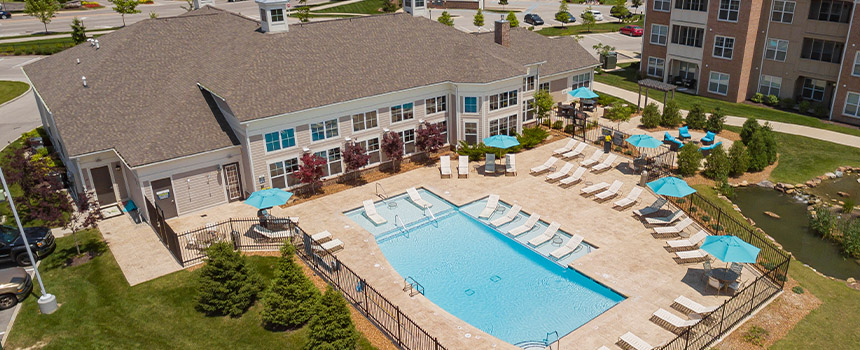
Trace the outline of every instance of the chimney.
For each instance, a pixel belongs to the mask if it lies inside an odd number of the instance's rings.
[[[193,9],[199,9],[205,6],[214,4],[214,0],[194,0],[192,1]]]
[[[494,35],[495,39],[495,43],[499,44],[506,47],[510,47],[510,23],[503,19],[495,21]]]
[[[287,32],[289,30],[287,20],[287,5],[290,0],[255,0],[260,10],[260,30],[265,33]]]

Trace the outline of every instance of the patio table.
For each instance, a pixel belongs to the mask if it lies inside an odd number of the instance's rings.
[[[727,268],[716,268],[711,271],[711,276],[723,283],[732,282],[736,281],[740,277],[739,274]]]

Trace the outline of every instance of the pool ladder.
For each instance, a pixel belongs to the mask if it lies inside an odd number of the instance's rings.
[[[396,217],[394,218],[395,222],[395,226],[401,228],[401,230],[405,233],[407,232],[406,229],[405,225],[402,220],[399,216],[399,214],[394,216]],[[399,222],[399,227],[398,225]]]
[[[377,181],[376,186],[376,194],[379,198],[383,199],[383,201],[388,198],[386,191],[385,191],[383,186],[379,183]],[[380,192],[381,189],[381,194]]]
[[[409,292],[410,297],[416,294],[420,294],[424,295],[424,287],[410,276],[409,276],[404,279],[404,285],[403,292]]]

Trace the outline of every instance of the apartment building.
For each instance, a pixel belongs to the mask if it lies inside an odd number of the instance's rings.
[[[565,100],[570,89],[590,85],[597,60],[571,38],[550,38],[497,21],[494,33],[468,34],[425,18],[396,14],[288,25],[285,0],[258,0],[260,21],[207,6],[180,16],[142,21],[98,38],[98,43],[79,45],[24,67],[33,86],[42,121],[65,165],[75,192],[93,191],[102,206],[132,199],[140,207],[155,205],[169,218],[246,197],[251,192],[267,187],[290,188],[298,185],[293,173],[302,155],[309,152],[326,159],[325,177],[343,174],[342,147],[350,141],[363,145],[370,155],[369,168],[387,160],[379,150],[383,133],[396,132],[402,138],[406,155],[415,154],[415,129],[425,122],[440,125],[448,143],[475,142],[495,134],[515,134],[534,121],[533,92],[547,88],[558,102]]]
[[[646,13],[641,68],[642,75],[678,85],[687,92],[738,103],[757,93],[820,103],[830,109],[830,119],[860,126],[860,60],[857,45],[860,41],[854,3],[850,1],[827,0],[649,0]]]

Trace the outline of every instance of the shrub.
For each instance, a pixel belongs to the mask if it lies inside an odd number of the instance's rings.
[[[763,346],[769,334],[769,331],[757,325],[752,325],[743,335],[744,341],[757,346]]]
[[[629,156],[633,154],[634,153],[630,150],[626,150],[625,149],[624,154]]]
[[[464,141],[460,141],[457,152],[460,155],[467,155],[470,161],[479,161],[483,159],[486,153],[492,153],[494,150],[491,148],[486,146],[482,143],[471,145]]]
[[[252,305],[261,287],[262,282],[256,273],[247,266],[246,258],[238,252],[233,250],[233,246],[227,242],[221,242],[211,245],[206,251],[207,257],[205,265],[199,270],[198,287],[196,298],[197,309],[209,315],[228,315],[232,317],[238,317]]]
[[[547,119],[546,119],[544,120],[543,120],[541,124],[544,126],[549,127],[551,127],[552,123],[551,120]]]
[[[511,28],[515,28],[519,26],[519,22],[515,14],[512,11],[507,13],[506,19],[509,23]]]
[[[707,121],[706,130],[719,134],[723,130],[726,117],[718,106],[708,117]]]
[[[631,107],[620,101],[616,101],[612,103],[610,110],[605,112],[604,117],[612,121],[617,122],[622,122],[630,120],[630,118],[634,111],[634,108]]]
[[[817,207],[814,212],[809,215],[809,229],[814,233],[823,238],[828,239],[833,238],[833,231],[836,226],[836,218],[830,210],[824,207]]]
[[[698,104],[694,104],[687,115],[686,120],[686,125],[691,129],[701,130],[705,128],[707,124],[707,118],[703,108]]]
[[[573,133],[575,129],[575,125],[573,124],[569,124],[564,127],[564,132],[568,134],[573,134]]]
[[[795,105],[795,100],[791,98],[784,98],[779,100],[778,104],[780,108],[785,109],[790,109],[794,107]]]
[[[760,130],[755,131],[750,138],[749,143],[744,142],[747,146],[747,151],[750,160],[748,170],[756,172],[764,170],[768,164],[767,146],[764,133]]]
[[[685,177],[695,175],[701,165],[702,155],[695,144],[689,142],[681,148],[678,157],[678,173]]]
[[[804,294],[804,289],[802,287],[798,286],[794,286],[792,289],[792,291],[796,294]]]
[[[645,128],[656,128],[660,123],[662,118],[660,114],[658,106],[654,103],[649,103],[643,110],[642,115],[641,122]]]
[[[696,213],[698,211],[698,207],[692,206],[689,209],[689,211],[692,213]]]
[[[309,327],[308,341],[305,348],[311,350],[323,349],[327,350],[344,349],[355,349],[358,338],[358,333],[350,317],[350,311],[343,296],[329,285],[320,301],[319,311],[310,322]]]
[[[761,93],[755,93],[753,97],[750,100],[753,102],[758,103],[762,103],[764,99],[764,95]]]
[[[768,164],[772,164],[776,162],[777,158],[778,148],[778,144],[776,140],[776,137],[769,123],[766,123],[760,130],[759,132],[762,133],[765,144],[765,151]]]
[[[748,118],[743,124],[740,133],[741,140],[746,144],[748,144],[754,132],[760,129],[760,125],[755,118]]]
[[[826,118],[829,114],[829,108],[823,103],[818,102],[812,105],[813,112],[813,115],[819,118]]]
[[[810,107],[811,109],[811,104],[810,102],[806,100],[803,100],[798,103],[798,108],[800,113],[804,114],[809,113]]]
[[[854,208],[855,204],[854,200],[850,198],[848,198],[843,201],[842,209],[841,207],[842,214],[843,213],[847,214],[852,212]]]
[[[710,221],[711,221],[711,217],[708,215],[702,215],[701,217],[702,221],[706,223]]]
[[[723,230],[723,226],[716,223],[709,225],[709,227],[716,233],[718,233]]]
[[[670,100],[664,105],[663,112],[660,123],[661,126],[666,127],[675,127],[681,123],[681,118],[680,109],[678,105],[674,100]]]
[[[545,130],[538,127],[534,127],[530,128],[524,128],[522,134],[517,136],[517,140],[519,141],[521,146],[526,149],[530,149],[536,146],[545,139],[550,134]]]
[[[275,274],[268,289],[264,292],[261,301],[262,305],[261,318],[266,327],[272,329],[288,329],[301,327],[310,320],[316,311],[320,297],[319,291],[310,280],[304,274],[301,267],[294,260],[294,249],[292,245],[286,243],[281,250],[281,256],[276,263]]]
[[[842,229],[843,235],[841,244],[843,254],[844,254],[852,258],[860,258],[860,219],[853,219],[846,222]]]
[[[726,182],[724,181],[722,182],[716,186],[716,190],[723,195],[729,198],[730,198],[734,197],[735,193],[735,189],[730,185]]]
[[[556,121],[552,123],[552,129],[558,130],[562,129],[564,124],[563,121],[559,120]]]
[[[768,105],[771,106],[775,106],[779,104],[780,102],[780,100],[778,96],[774,95],[769,95],[765,98],[764,102]]]
[[[708,178],[721,182],[725,182],[731,169],[731,165],[728,157],[721,144],[710,151],[710,153],[705,160],[705,169],[703,173]]]

